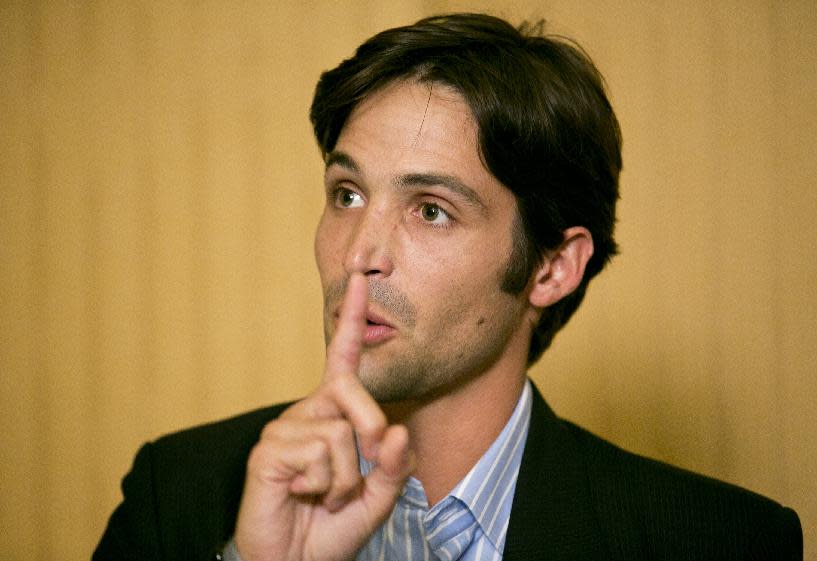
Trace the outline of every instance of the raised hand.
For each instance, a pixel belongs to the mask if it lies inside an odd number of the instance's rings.
[[[327,360],[323,381],[317,390],[266,426],[248,461],[247,474],[234,540],[243,561],[346,561],[352,559],[390,512],[412,468],[406,428],[398,425],[389,426],[385,415],[360,382],[357,376],[366,325],[367,285],[364,275],[354,273],[350,278],[334,336],[327,349]],[[378,464],[366,478],[360,476],[355,444],[356,433],[364,457]]]

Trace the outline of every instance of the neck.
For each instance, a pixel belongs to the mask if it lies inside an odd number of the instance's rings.
[[[417,460],[414,476],[422,483],[430,506],[444,498],[478,461],[498,436],[510,417],[517,403],[525,382],[524,364],[514,368],[498,368],[475,377],[458,387],[425,401],[384,404],[383,408],[391,423],[405,424],[409,432],[411,446]]]

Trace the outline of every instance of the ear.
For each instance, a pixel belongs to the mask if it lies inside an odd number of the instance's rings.
[[[552,305],[574,291],[580,283],[584,275],[586,265],[594,251],[592,236],[586,228],[579,226],[565,229],[563,241],[560,246],[544,258],[543,262],[535,274],[528,301],[535,307],[542,308]]]

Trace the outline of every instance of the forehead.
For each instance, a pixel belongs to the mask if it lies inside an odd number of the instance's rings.
[[[488,172],[481,160],[478,145],[478,126],[467,104],[457,91],[439,83],[402,80],[390,84],[374,92],[356,106],[343,127],[334,151],[348,155],[356,162],[360,175],[389,176],[416,173],[435,173],[453,176],[472,188],[487,195],[497,189],[507,190]]]
[[[457,90],[442,83],[415,79],[398,79],[383,86],[368,95],[355,106],[344,126],[341,135],[351,127],[359,126],[360,122],[381,117],[389,117],[409,121],[416,126],[415,132],[419,132],[419,126],[425,120],[430,120],[433,124],[451,126],[463,133],[476,133],[477,127],[470,110],[462,96]]]

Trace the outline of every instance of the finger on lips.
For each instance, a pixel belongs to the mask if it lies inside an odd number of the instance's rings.
[[[340,376],[349,376],[356,377],[357,373],[366,325],[366,311],[368,295],[368,291],[366,278],[361,273],[353,273],[349,279],[345,296],[340,310],[334,335],[327,349],[327,360],[325,374],[325,380]]]
[[[340,311],[336,329],[328,349],[326,371],[323,384],[317,393],[329,398],[338,409],[340,414],[349,420],[357,433],[363,455],[370,460],[375,459],[379,442],[387,425],[387,420],[379,406],[360,382],[358,375],[358,371],[366,324],[366,313],[368,297],[367,281],[364,275],[354,272],[350,277]]]

